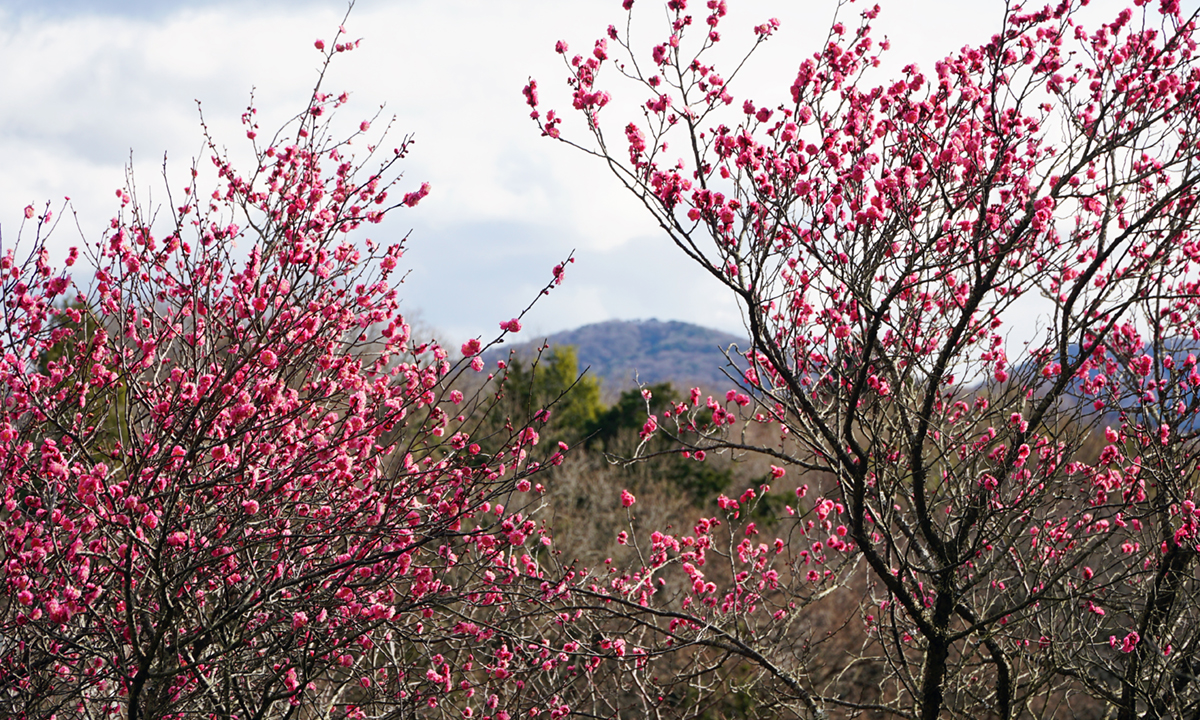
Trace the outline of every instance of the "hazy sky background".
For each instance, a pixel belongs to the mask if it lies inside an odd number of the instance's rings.
[[[363,45],[335,62],[325,89],[351,91],[352,102],[339,113],[348,128],[377,111],[396,116],[396,139],[408,132],[417,138],[400,187],[409,190],[428,180],[434,191],[416,209],[402,209],[367,234],[384,242],[412,231],[406,260],[412,271],[403,291],[405,307],[452,341],[497,331],[497,323],[520,312],[550,276],[550,269],[574,248],[577,260],[563,285],[528,316],[527,328],[541,334],[608,319],[671,318],[741,333],[738,309],[715,282],[690,266],[598,161],[538,135],[520,93],[529,75],[538,78],[544,106],[570,110],[561,58],[552,51],[558,38],[585,53],[609,24],[624,22],[619,0],[359,0],[345,27]],[[71,197],[85,241],[97,240],[118,206],[115,196],[131,158],[143,199],[161,202],[163,153],[168,153],[171,188],[182,188],[191,159],[202,150],[195,100],[200,100],[212,133],[236,155],[248,146],[238,122],[253,88],[264,132],[304,107],[320,60],[312,41],[332,37],[347,8],[341,0],[262,0],[175,2],[164,0],[0,0],[0,229],[7,244],[15,237],[24,205]],[[729,50],[750,46],[753,25],[778,16],[782,29],[751,61],[734,96],[772,105],[785,99],[798,64],[820,46],[837,5],[829,0],[729,0],[730,12],[722,30]],[[894,70],[914,60],[924,68],[963,44],[983,42],[1000,27],[1002,0],[883,0],[875,36],[891,39],[888,65]],[[651,21],[639,37],[643,53],[661,37],[662,3],[638,0],[634,13]],[[621,105],[620,83],[600,83],[619,96],[600,116],[618,128],[637,116]],[[1109,21],[1125,2],[1093,1],[1088,17]],[[80,231],[60,225],[56,237],[57,262],[68,245],[81,243]],[[850,21],[866,6],[862,1],[842,11]],[[695,15],[703,16],[703,0],[693,0]]]

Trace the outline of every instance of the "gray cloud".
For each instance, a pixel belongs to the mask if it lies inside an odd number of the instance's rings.
[[[730,297],[713,278],[699,270],[662,236],[641,236],[612,248],[588,248],[571,228],[516,222],[479,222],[428,229],[418,224],[413,230],[404,260],[410,272],[401,294],[407,307],[420,309],[422,320],[455,340],[498,332],[497,323],[516,315],[529,304],[552,278],[551,269],[575,249],[575,262],[567,267],[565,282],[539,301],[524,323],[532,334],[543,334],[609,319],[671,318],[741,334],[740,315]]]
[[[89,16],[104,16],[156,20],[178,13],[198,8],[231,7],[278,10],[300,6],[346,7],[346,3],[332,0],[0,0],[0,9],[23,17],[58,18]]]

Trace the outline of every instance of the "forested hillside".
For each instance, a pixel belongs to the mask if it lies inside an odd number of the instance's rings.
[[[606,400],[614,400],[620,391],[632,388],[638,382],[652,384],[668,382],[680,388],[699,386],[707,388],[727,387],[729,381],[725,373],[731,369],[724,353],[734,344],[744,353],[748,346],[746,340],[735,335],[683,322],[652,319],[639,321],[607,321],[549,335],[543,339],[552,347],[574,346],[580,368],[601,381],[601,391]],[[494,362],[513,350],[526,357],[530,357],[543,341],[541,337],[521,344],[496,348],[486,355],[486,359]]]

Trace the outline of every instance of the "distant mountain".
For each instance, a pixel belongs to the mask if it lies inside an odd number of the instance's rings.
[[[727,388],[731,383],[721,370],[728,369],[728,361],[722,351],[736,343],[743,353],[749,345],[746,340],[735,335],[683,322],[651,320],[640,321],[607,321],[549,335],[545,338],[551,347],[575,346],[580,369],[589,368],[588,373],[602,380],[602,392],[611,399],[621,391],[635,386],[635,376],[642,383],[672,382],[679,390],[699,386],[715,391]],[[484,356],[490,362],[501,359],[512,349],[526,357],[542,344],[539,340],[494,348]]]

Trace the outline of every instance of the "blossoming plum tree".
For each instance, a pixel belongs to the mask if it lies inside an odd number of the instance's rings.
[[[576,602],[627,620],[626,654],[639,656],[621,690],[658,709],[705,691],[722,671],[758,679],[756,703],[804,717],[881,711],[903,717],[1044,716],[1085,701],[1114,707],[1121,718],[1183,716],[1200,707],[1197,678],[1196,517],[1197,251],[1200,83],[1195,21],[1170,0],[1127,11],[1094,29],[1081,26],[1074,0],[1030,11],[1009,2],[1003,25],[988,42],[949,54],[927,75],[911,64],[889,83],[870,81],[883,49],[870,33],[879,6],[860,11],[857,27],[835,22],[822,49],[801,62],[790,89],[764,104],[733,96],[738,61],[718,67],[726,0],[666,2],[668,23],[645,58],[635,48],[632,0],[623,2],[631,18],[576,56],[560,41],[580,130],[569,135],[560,114],[542,109],[534,80],[524,93],[542,133],[597,156],[643,204],[677,247],[738,299],[751,339],[743,381],[723,401],[694,397],[645,427],[681,439],[705,420],[708,440],[682,444],[688,454],[755,451],[801,474],[797,495],[775,541],[760,542],[746,513],[769,491],[765,485],[722,500],[724,536],[707,520],[686,537],[663,529],[639,541],[644,564],[613,582],[576,592]],[[637,121],[606,122],[617,87],[601,85],[604,70],[644,101]],[[656,658],[690,654],[691,672],[655,676]],[[743,422],[777,427],[776,443],[747,442]],[[1084,438],[1104,430],[1109,442],[1098,459],[1081,453]],[[839,654],[821,651],[839,626],[856,644]],[[778,29],[772,19],[755,28],[757,47]],[[825,612],[838,618],[821,629],[811,621]],[[1035,297],[1044,311],[1033,322],[1027,302]]]
[[[404,246],[353,238],[395,209],[415,206],[430,190],[425,183],[404,193],[398,169],[411,140],[388,151],[366,121],[341,140],[333,117],[348,96],[325,93],[319,82],[305,111],[264,142],[251,107],[242,118],[255,158],[245,175],[208,139],[218,187],[203,191],[200,172],[162,209],[141,205],[132,182],[119,192],[121,208],[103,239],[82,253],[95,275],[86,289],[53,264],[46,244],[53,213],[26,209],[26,223],[35,226],[33,245],[7,249],[0,260],[3,306],[0,336],[0,476],[4,477],[0,527],[0,714],[13,718],[179,718],[388,717],[479,712],[499,718],[548,701],[534,692],[497,691],[529,650],[507,645],[502,624],[508,588],[527,585],[541,592],[539,531],[524,506],[538,497],[528,479],[539,469],[537,421],[497,431],[486,454],[468,433],[489,405],[487,384],[468,397],[453,387],[458,374],[481,370],[478,339],[464,346],[461,361],[439,344],[414,340],[398,308],[397,269]],[[326,62],[358,45],[340,34],[330,45],[315,43]],[[516,319],[503,323],[505,334],[521,329]],[[72,248],[66,266],[82,257]]]

